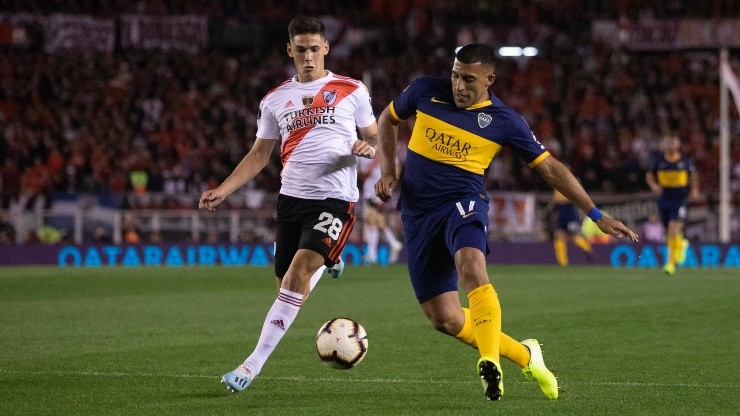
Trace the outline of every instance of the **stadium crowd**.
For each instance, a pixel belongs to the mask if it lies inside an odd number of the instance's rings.
[[[160,0],[119,1],[0,1],[1,13],[43,13],[60,12],[109,16],[125,13],[174,14],[207,14],[211,20],[245,24],[260,20],[270,40],[235,51],[211,49],[197,53],[119,48],[112,54],[94,54],[83,59],[31,49],[0,47],[0,211],[13,204],[50,206],[59,196],[92,193],[110,196],[116,207],[192,208],[199,193],[220,183],[243,157],[254,139],[258,102],[268,91],[293,74],[285,51],[284,26],[296,12],[323,16],[333,51],[326,64],[331,70],[361,79],[370,76],[376,114],[417,75],[430,74],[447,77],[454,47],[474,41],[496,45],[523,44],[539,47],[541,54],[535,58],[500,58],[494,91],[503,101],[524,115],[541,142],[570,166],[588,191],[627,192],[647,189],[643,179],[650,152],[656,150],[662,133],[676,128],[699,169],[702,190],[709,201],[717,199],[719,94],[716,52],[632,52],[592,38],[588,29],[591,19],[739,16],[737,2],[721,0],[711,2],[671,1],[664,7],[627,0],[546,2],[526,1],[494,2],[438,0],[352,2],[348,1],[291,2],[283,0],[244,2],[233,0],[184,2]],[[491,190],[547,190],[546,184],[515,156],[505,153],[496,158],[487,173]],[[278,156],[250,187],[272,194],[279,189],[280,164]],[[736,140],[732,149],[736,202],[740,193],[740,148]],[[733,109],[735,133],[740,128]]]

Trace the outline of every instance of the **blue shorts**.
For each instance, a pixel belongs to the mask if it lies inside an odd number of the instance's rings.
[[[488,213],[488,202],[476,196],[443,206],[438,210],[424,215],[412,216],[402,215],[402,219],[406,243],[408,268],[413,288],[419,303],[423,303],[443,293],[458,290],[458,277],[454,261],[454,255],[460,248],[469,247],[477,248],[486,255],[490,253],[487,241]]]
[[[580,230],[581,222],[575,205],[569,203],[567,204],[559,204],[555,206],[557,214],[555,228],[558,229],[564,230],[571,234],[577,234]]]
[[[670,221],[684,221],[686,217],[687,213],[686,205],[684,201],[659,201],[657,205],[661,220],[666,230]]]

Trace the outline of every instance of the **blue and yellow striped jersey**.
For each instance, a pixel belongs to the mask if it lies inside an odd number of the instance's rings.
[[[464,109],[457,108],[453,102],[451,80],[443,78],[421,77],[412,82],[390,105],[391,116],[399,121],[415,115],[416,120],[409,143],[405,169],[402,177],[399,209],[406,215],[419,215],[465,197],[477,195],[486,200],[483,173],[502,146],[511,147],[532,167],[538,164],[549,155],[544,146],[539,143],[521,115],[506,106],[492,94],[489,100]]]
[[[649,170],[655,175],[657,183],[663,190],[661,196],[661,200],[684,200],[688,197],[689,189],[689,176],[694,173],[695,169],[691,158],[684,154],[669,160],[662,152],[653,155]]]

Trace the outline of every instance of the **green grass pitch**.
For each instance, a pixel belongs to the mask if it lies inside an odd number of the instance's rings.
[[[560,379],[561,399],[551,402],[509,362],[503,363],[506,393],[502,402],[485,402],[475,368],[478,352],[430,328],[415,299],[404,267],[349,267],[340,279],[323,278],[288,333],[249,390],[230,396],[219,382],[220,375],[236,366],[251,352],[276,291],[271,268],[111,268],[83,269],[43,267],[0,269],[0,414],[5,415],[312,415],[345,414],[378,415],[473,415],[477,414],[566,415],[729,415],[740,410],[740,369],[737,358],[740,347],[740,273],[735,269],[683,270],[668,278],[655,269],[614,269],[603,267],[491,267],[490,273],[502,304],[504,330],[517,339],[536,337],[543,343],[546,363]],[[368,330],[369,350],[365,360],[352,370],[334,370],[320,363],[314,349],[315,332],[327,319],[341,315],[356,319]]]

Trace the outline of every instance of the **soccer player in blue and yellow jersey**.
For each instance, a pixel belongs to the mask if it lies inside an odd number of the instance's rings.
[[[561,193],[555,189],[550,203],[555,213],[555,221],[553,235],[553,243],[557,261],[559,265],[564,267],[569,265],[569,261],[567,249],[568,238],[591,258],[592,252],[592,247],[581,231],[581,219],[578,214],[577,207]]]
[[[655,155],[646,174],[646,181],[653,193],[658,195],[657,204],[661,219],[666,230],[666,239],[667,251],[666,260],[663,270],[666,274],[673,275],[676,270],[676,264],[682,263],[685,256],[684,240],[682,232],[687,210],[686,206],[688,198],[695,200],[699,198],[698,179],[692,160],[686,155],[681,152],[681,143],[679,137],[673,133],[663,137],[663,152]]]
[[[637,236],[621,222],[601,215],[575,177],[537,141],[523,118],[505,105],[488,90],[494,81],[494,52],[490,47],[480,44],[468,44],[457,52],[450,79],[423,77],[416,79],[385,109],[379,119],[379,145],[381,161],[381,178],[376,184],[376,194],[386,201],[400,183],[399,202],[407,247],[409,272],[415,293],[424,313],[436,329],[478,349],[480,354],[477,367],[487,400],[499,400],[504,392],[499,355],[516,362],[527,378],[536,380],[547,397],[554,399],[558,396],[557,380],[544,364],[538,342],[533,339],[518,342],[501,331],[501,309],[497,295],[489,279],[486,266],[488,214],[489,201],[484,188],[483,173],[502,146],[509,146],[542,175],[547,182],[587,212],[604,232],[637,240]],[[396,148],[399,122],[412,116],[417,116],[409,143],[405,167],[400,178],[396,174]],[[470,307],[462,308],[458,295],[458,281],[468,297]]]

